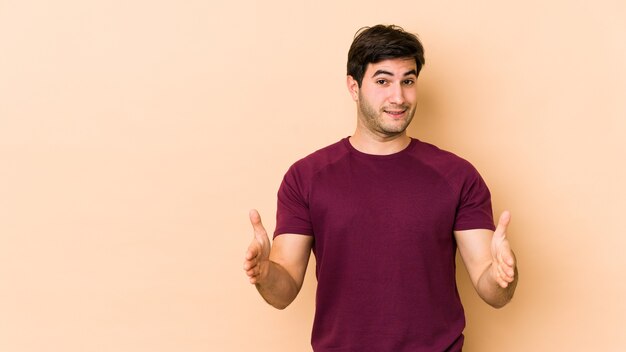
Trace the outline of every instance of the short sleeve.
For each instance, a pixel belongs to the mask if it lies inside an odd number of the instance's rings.
[[[485,182],[476,169],[472,165],[467,171],[467,175],[462,185],[460,197],[455,220],[454,230],[458,231],[474,229],[484,229],[495,230],[490,192]]]
[[[304,235],[313,235],[313,231],[310,216],[307,192],[310,182],[306,176],[306,172],[299,171],[296,163],[288,171],[284,177],[278,192],[277,214],[276,228],[274,233],[274,237],[279,235],[288,233]]]

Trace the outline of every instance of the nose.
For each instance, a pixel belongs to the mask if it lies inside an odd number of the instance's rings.
[[[403,88],[401,84],[395,84],[390,87],[390,95],[389,99],[390,103],[400,105],[404,103],[405,101]]]

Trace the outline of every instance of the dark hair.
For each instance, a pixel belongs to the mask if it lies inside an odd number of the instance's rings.
[[[415,60],[418,74],[425,63],[423,46],[416,35],[407,32],[401,27],[394,25],[377,25],[372,27],[364,27],[358,30],[348,53],[347,74],[353,77],[358,83],[360,88],[368,64],[396,58],[414,58]]]

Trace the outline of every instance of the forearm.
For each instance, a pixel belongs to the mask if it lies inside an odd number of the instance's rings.
[[[257,289],[266,302],[278,309],[284,309],[293,301],[299,292],[300,288],[288,272],[280,265],[272,261],[268,261],[266,278],[262,281],[255,284]]]
[[[495,308],[500,308],[506,305],[513,297],[518,281],[518,271],[516,266],[513,280],[504,288],[498,284],[494,277],[495,270],[491,267],[495,264],[492,263],[489,267],[486,268],[478,280],[477,291],[480,297],[487,303]]]

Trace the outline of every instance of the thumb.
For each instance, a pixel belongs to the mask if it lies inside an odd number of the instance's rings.
[[[267,233],[261,221],[261,219],[260,215],[256,209],[252,209],[249,213],[250,221],[252,225],[255,237],[262,243],[266,240],[267,236]]]
[[[501,237],[505,237],[507,228],[510,222],[511,218],[510,212],[508,210],[504,210],[506,211],[503,211],[499,219],[499,221],[496,229],[495,234]]]

